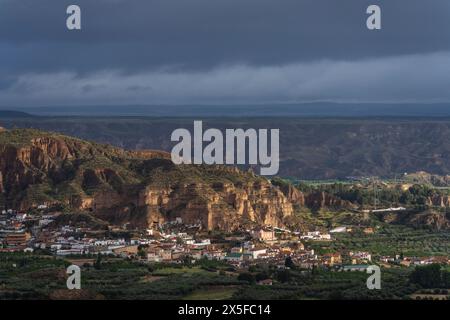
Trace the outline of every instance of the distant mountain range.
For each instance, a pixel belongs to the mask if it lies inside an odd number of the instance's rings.
[[[25,112],[8,110],[0,110],[0,119],[3,118],[31,118],[36,116]]]
[[[392,178],[408,173],[422,171],[446,177],[450,172],[450,118],[419,118],[373,117],[369,118],[309,117],[295,117],[245,117],[235,118],[213,117],[201,117],[205,126],[223,130],[227,128],[280,128],[280,176],[311,180],[322,179],[342,179],[347,177],[376,176]],[[22,115],[18,117],[0,117],[0,126],[11,128],[37,128],[42,130],[58,132],[77,137],[110,144],[130,150],[151,149],[170,151],[174,144],[170,140],[171,132],[178,128],[192,129],[194,119],[185,117],[169,118],[160,117],[76,116],[52,117],[48,116],[28,117]]]
[[[262,117],[285,116],[316,117],[450,117],[450,103],[423,104],[413,103],[392,104],[386,103],[341,103],[316,102],[312,103],[271,104],[255,105],[159,105],[137,106],[130,105],[126,106],[70,106],[15,108],[4,107],[0,109],[21,111],[35,115],[58,116],[120,116],[185,117]]]

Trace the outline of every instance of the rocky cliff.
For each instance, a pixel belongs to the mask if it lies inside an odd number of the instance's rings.
[[[82,140],[58,134],[27,129],[23,130],[0,131],[0,207],[24,210],[43,204],[64,206],[70,212],[90,213],[98,225],[101,221],[117,225],[127,224],[144,228],[179,219],[188,224],[200,224],[205,229],[233,230],[252,225],[286,226],[286,224],[302,227],[308,224],[314,230],[314,223],[319,223],[316,213],[327,210],[331,218],[343,211],[352,218],[353,209],[357,209],[358,205],[321,191],[302,192],[290,184],[278,179],[270,181],[233,167],[192,165],[174,165],[166,152],[152,150],[132,151]],[[449,229],[449,215],[433,211],[382,215],[380,219],[388,223],[400,223],[413,226],[429,226],[435,229]],[[424,200],[429,207],[450,207],[450,197],[437,193]],[[301,215],[308,210],[312,215]]]
[[[275,186],[265,179],[230,167],[218,166],[201,166],[187,165],[175,166],[167,153],[156,151],[129,151],[85,141],[57,134],[32,130],[14,130],[0,132],[0,187],[3,205],[23,210],[43,204],[63,204],[73,210],[89,211],[97,217],[115,224],[130,223],[137,226],[145,227],[181,218],[185,223],[198,224],[209,230],[215,229],[232,230],[248,223],[263,225],[283,226],[284,219],[293,213],[293,203]]]
[[[389,212],[381,213],[377,214],[378,218],[382,221],[386,223],[393,224],[397,224],[410,226],[416,228],[427,228],[433,230],[446,230],[450,229],[450,214],[445,212],[440,212],[434,209],[428,209],[421,212]]]
[[[343,200],[337,197],[325,192],[318,191],[314,191],[306,194],[302,192],[296,188],[291,184],[283,183],[279,181],[274,181],[274,185],[277,185],[279,188],[294,206],[302,207],[306,207],[313,210],[326,209],[355,209],[359,206],[348,201]]]
[[[444,208],[449,208],[450,206],[450,196],[437,194],[427,198],[426,204],[429,206],[439,207]]]

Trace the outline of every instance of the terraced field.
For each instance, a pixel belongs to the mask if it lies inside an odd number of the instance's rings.
[[[402,253],[407,256],[415,256],[450,255],[450,234],[447,232],[431,232],[427,230],[417,230],[401,226],[385,226],[372,235],[350,234],[339,234],[335,235],[337,239],[332,242],[314,242],[310,244],[320,252],[330,251],[355,250],[368,251],[376,255],[393,255]]]

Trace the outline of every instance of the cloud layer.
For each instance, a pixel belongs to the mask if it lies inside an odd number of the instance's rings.
[[[418,55],[347,62],[325,61],[261,67],[240,65],[220,67],[205,71],[161,71],[125,74],[119,71],[103,71],[81,76],[71,72],[23,74],[13,84],[0,92],[0,101],[12,104],[18,101],[27,106],[35,104],[44,105],[112,104],[117,105],[130,103],[135,104],[169,103],[167,104],[232,102],[236,103],[309,101],[322,100],[349,102],[361,101],[366,102],[437,102],[450,101],[450,53]]]
[[[425,3],[421,0],[347,0],[343,1],[327,0],[82,0],[74,1],[60,0],[0,0],[0,105],[10,106],[103,104],[202,103],[254,103],[322,100],[339,101],[418,101],[423,102],[450,101],[450,1],[435,0]],[[82,7],[82,32],[70,32],[65,29],[65,8],[74,2]],[[365,29],[366,7],[376,2],[382,7],[383,29],[375,32]]]

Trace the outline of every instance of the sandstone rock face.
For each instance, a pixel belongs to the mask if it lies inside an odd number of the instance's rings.
[[[0,170],[0,193],[3,193],[4,192],[3,181],[3,174]]]
[[[316,209],[325,208],[355,208],[355,205],[350,202],[346,201],[324,192],[318,192],[316,193],[312,193],[307,195],[305,201],[306,206],[310,208]]]
[[[43,203],[50,204],[59,202],[69,206],[73,209],[90,211],[99,218],[118,224],[129,223],[142,227],[147,227],[181,218],[184,223],[201,225],[206,229],[234,230],[248,223],[263,225],[283,226],[284,219],[293,213],[293,203],[276,187],[266,180],[230,167],[175,167],[170,160],[170,155],[164,152],[148,150],[140,151],[126,151],[121,149],[99,145],[76,139],[52,134],[22,131],[14,133],[19,137],[26,136],[18,143],[7,143],[17,137],[10,132],[4,133],[12,137],[3,139],[8,142],[0,144],[0,189],[9,205],[24,210]],[[290,197],[301,203],[301,193],[292,188]],[[39,192],[31,191],[39,188]]]
[[[450,221],[445,213],[437,212],[432,210],[428,210],[424,212],[413,216],[409,222],[412,226],[417,227],[427,227],[431,228],[435,230],[448,230],[450,227]]]
[[[234,167],[217,166],[175,165],[170,161],[170,155],[164,152],[148,150],[140,151],[130,151],[59,135],[32,130],[0,131],[0,206],[23,210],[43,204],[56,204],[68,206],[73,211],[89,211],[93,216],[113,224],[128,224],[142,228],[180,219],[187,224],[198,224],[207,230],[234,230],[253,225],[268,225],[282,227],[294,223],[299,227],[304,221],[296,221],[294,211],[302,207],[314,210],[327,209],[331,210],[354,209],[354,204],[323,192],[303,193],[288,183],[278,183],[256,176],[251,172],[244,172]],[[426,225],[438,229],[450,229],[449,217],[445,213],[427,212],[415,215],[393,214],[384,220],[389,223],[398,223],[420,226]],[[429,206],[440,207],[450,207],[450,196],[435,195],[426,200]]]
[[[29,178],[39,179],[39,174],[53,170],[58,168],[58,163],[74,157],[74,149],[78,147],[76,144],[72,145],[67,144],[65,140],[45,137],[31,140],[29,145],[21,146],[7,145],[0,145],[0,150],[1,154],[0,161],[0,170],[3,176],[7,176],[19,183],[29,183]],[[38,172],[39,169],[43,172]]]
[[[91,206],[83,209],[92,209],[99,212],[111,210],[115,207],[123,207],[128,203],[144,210],[147,219],[138,221],[140,227],[144,222],[149,227],[180,218],[187,224],[199,224],[206,229],[233,230],[237,229],[244,223],[255,223],[260,225],[283,226],[285,218],[293,214],[293,204],[287,199],[281,191],[273,187],[268,181],[261,183],[251,183],[237,186],[232,183],[218,183],[208,184],[204,183],[178,184],[163,188],[150,185],[139,191],[137,197],[125,198],[120,199],[117,195],[107,195],[101,196],[97,194],[95,198],[89,202]],[[97,201],[102,198],[115,199],[110,201]],[[102,218],[107,218],[102,214]]]
[[[281,188],[282,191],[291,202],[296,205],[301,206],[305,206],[306,202],[304,193],[300,191],[296,188],[293,186],[289,184],[290,185],[283,185]]]
[[[285,197],[281,191],[274,187],[267,181],[236,186],[232,183],[217,183],[209,184],[203,183],[177,184],[164,188],[156,187],[150,185],[139,191],[138,196],[134,199],[122,199],[123,203],[118,202],[114,203],[108,202],[101,203],[96,200],[90,202],[95,211],[103,211],[123,206],[130,202],[135,206],[144,210],[147,219],[138,221],[140,224],[145,223],[149,227],[169,221],[174,221],[180,217],[185,224],[200,224],[204,228],[210,230],[218,229],[223,230],[236,230],[246,223],[255,223],[261,225],[284,226],[284,219],[293,214],[292,203]]]
[[[450,207],[450,196],[440,195],[435,195],[433,196],[428,198],[427,201],[427,205],[439,207],[446,208]]]

